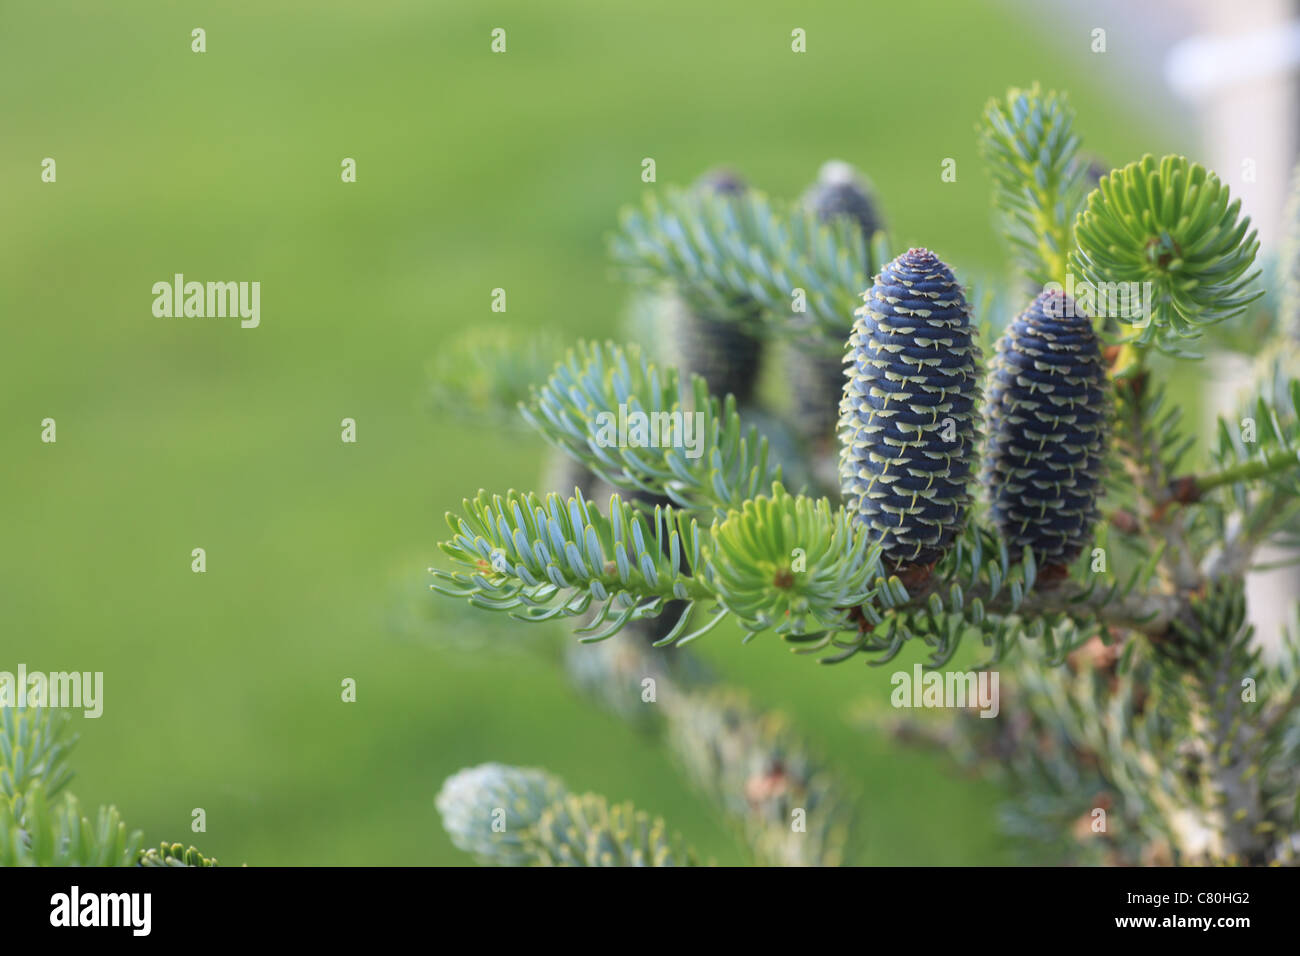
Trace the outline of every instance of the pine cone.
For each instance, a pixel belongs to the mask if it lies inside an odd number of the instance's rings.
[[[763,342],[748,330],[758,327],[761,310],[755,304],[752,316],[737,318],[714,318],[697,312],[679,298],[667,310],[666,319],[674,362],[681,373],[699,375],[705,379],[711,393],[720,397],[732,394],[742,406],[751,402],[757,382]],[[746,182],[731,169],[719,168],[705,173],[695,183],[696,190],[738,197],[748,189]]]
[[[720,166],[708,171],[700,176],[695,183],[696,189],[729,195],[740,195],[748,191],[748,185],[744,178],[735,170],[726,166]]]
[[[840,408],[841,486],[848,508],[880,540],[885,560],[893,566],[930,566],[942,557],[962,526],[970,498],[968,491],[977,432],[974,405],[980,394],[976,368],[979,350],[971,335],[968,304],[951,270],[928,249],[911,249],[885,266],[864,298],[849,341],[851,365]]]
[[[794,399],[793,420],[803,440],[815,444],[833,439],[838,413],[838,404],[844,388],[845,371],[842,354],[827,355],[800,348],[791,348],[786,361],[789,385]],[[858,224],[867,243],[882,224],[868,183],[848,163],[832,161],[825,164],[820,171],[818,181],[805,192],[801,203],[822,221],[827,222],[846,217]]]
[[[785,365],[786,379],[793,396],[792,422],[802,440],[817,449],[834,438],[838,416],[838,404],[844,390],[845,368],[842,355],[827,355],[797,347],[791,347],[786,356]]]
[[[700,375],[708,384],[710,393],[721,398],[728,394],[734,395],[741,406],[750,404],[757,384],[763,343],[760,339],[745,331],[746,327],[755,327],[759,320],[759,310],[756,306],[752,319],[713,319],[699,313],[677,298],[665,309],[674,364],[683,375]]]
[[[841,161],[829,161],[821,168],[817,182],[805,192],[802,201],[805,207],[814,212],[821,221],[828,222],[841,217],[852,218],[860,227],[865,241],[869,244],[874,233],[883,227],[868,181],[849,164]]]
[[[991,371],[987,419],[988,441],[984,478],[990,494],[992,520],[1014,553],[1029,545],[1040,565],[1068,565],[1088,543],[1098,515],[1097,500],[1101,487],[1108,428],[1106,374],[1092,322],[1060,291],[1045,291],[1010,324],[998,344]]]

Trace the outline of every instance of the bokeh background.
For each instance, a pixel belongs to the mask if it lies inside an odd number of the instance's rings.
[[[115,803],[146,839],[191,841],[226,864],[440,864],[468,862],[444,836],[432,800],[445,776],[486,759],[547,767],[573,787],[636,800],[721,864],[742,861],[741,849],[675,772],[662,747],[576,695],[558,666],[565,630],[461,614],[425,591],[447,510],[478,489],[535,488],[545,454],[540,440],[427,409],[427,364],[459,330],[508,326],[571,338],[617,336],[628,290],[611,275],[604,244],[619,209],[642,196],[641,158],[655,157],[660,185],[685,182],[724,161],[776,196],[798,195],[827,158],[850,160],[873,178],[897,245],[927,244],[962,270],[999,270],[1001,262],[973,128],[986,98],[1034,80],[1071,93],[1088,150],[1118,165],[1149,151],[1196,150],[1196,130],[1141,69],[1156,32],[1117,18],[1104,56],[1090,52],[1090,20],[1064,4],[919,0],[903,3],[660,0],[653,4],[395,1],[46,3],[0,6],[0,535],[0,667],[105,672],[104,717],[77,721],[76,791],[84,804]],[[888,702],[888,673],[856,662],[824,668],[771,638],[742,647],[734,630],[717,630],[696,649],[730,680],[791,715],[861,796],[861,863],[1007,863],[1019,857],[995,827],[996,788],[956,776],[943,759],[866,733],[851,719],[856,706]],[[153,318],[151,285],[180,271],[192,279],[261,281],[261,328],[226,320]],[[508,54],[489,53],[491,28],[507,29]],[[508,289],[508,313],[490,312],[492,288]],[[44,417],[57,419],[58,444],[39,442]],[[340,442],[341,418],[356,418],[358,443]],[[358,182],[340,182],[341,158],[357,159]],[[40,182],[42,158],[57,159],[57,184]],[[808,53],[790,52],[792,28],[807,30]],[[190,52],[192,28],[207,30],[207,53]],[[357,680],[358,702],[341,703],[340,681]],[[957,182],[939,181],[944,157],[958,160]],[[207,549],[207,573],[190,572],[194,547]],[[206,809],[207,833],[189,832],[194,807]]]

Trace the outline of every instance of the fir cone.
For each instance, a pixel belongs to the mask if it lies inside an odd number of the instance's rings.
[[[874,233],[882,228],[882,221],[868,181],[849,164],[841,161],[829,161],[820,169],[818,181],[804,193],[802,204],[816,214],[821,221],[828,222],[841,217],[850,218],[859,225],[865,241],[869,244]]]
[[[761,311],[755,303],[752,313],[728,318],[718,318],[699,313],[678,298],[667,309],[666,319],[674,364],[684,375],[695,374],[705,378],[711,393],[719,397],[732,393],[741,405],[750,404],[757,384],[763,341],[748,330],[758,327]],[[741,196],[748,188],[743,179],[731,169],[719,168],[703,174],[694,187],[702,192],[731,196]]]
[[[1069,565],[1090,541],[1098,512],[1108,428],[1106,374],[1092,322],[1064,292],[1044,291],[1010,324],[998,344],[991,369],[987,421],[988,441],[984,477],[991,500],[991,519],[1015,554],[1030,545],[1039,565]]]
[[[1086,194],[1097,188],[1100,182],[1110,171],[1111,167],[1099,158],[1093,157],[1088,159],[1083,174],[1083,188]]]
[[[744,330],[758,325],[760,311],[756,306],[751,316],[735,319],[712,319],[698,312],[676,297],[665,310],[670,336],[670,347],[674,364],[683,376],[700,375],[708,384],[710,393],[720,398],[728,394],[734,395],[741,406],[751,404],[756,388],[762,351],[762,340]]]
[[[838,404],[843,391],[844,375],[843,355],[829,355],[795,346],[789,349],[786,359],[786,377],[793,399],[791,414],[793,424],[801,439],[815,448],[828,444],[834,438],[838,416]]]
[[[731,167],[721,166],[708,171],[700,176],[695,185],[696,189],[722,194],[739,196],[747,191],[748,185],[742,176]]]
[[[792,417],[800,436],[815,447],[833,440],[838,416],[838,407],[844,384],[844,359],[842,354],[830,354],[796,347],[790,349],[786,361],[789,385],[793,393]],[[858,225],[867,244],[882,225],[868,182],[848,164],[841,161],[831,161],[822,166],[817,182],[805,192],[801,203],[824,223],[847,217]]]
[[[849,341],[849,368],[840,409],[841,487],[848,508],[881,544],[884,560],[894,568],[931,566],[943,556],[963,524],[970,498],[968,487],[975,455],[976,428],[974,406],[980,394],[976,366],[979,353],[969,325],[969,306],[951,270],[928,249],[911,249],[885,266],[864,298]]]
[[[523,865],[532,862],[536,852],[530,841],[530,832],[547,808],[567,795],[563,783],[540,769],[511,767],[493,762],[462,770],[445,781],[435,801],[448,835],[454,845],[489,865]],[[497,813],[504,813],[504,820],[497,821]]]

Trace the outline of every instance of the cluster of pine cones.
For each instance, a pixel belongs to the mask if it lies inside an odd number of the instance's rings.
[[[849,344],[848,379],[840,406],[840,478],[848,509],[880,540],[886,561],[895,569],[926,568],[940,560],[960,531],[971,502],[970,485],[977,462],[981,398],[986,437],[983,473],[992,521],[1014,555],[1029,547],[1040,567],[1068,566],[1086,546],[1097,518],[1109,420],[1106,370],[1092,322],[1064,292],[1045,290],[1005,330],[991,364],[987,397],[983,397],[969,306],[950,268],[927,249],[910,249],[885,266],[864,298]]]
[[[807,457],[829,461],[838,437],[838,483],[849,512],[879,541],[886,564],[909,580],[924,576],[959,536],[973,499],[970,487],[981,469],[992,521],[1014,555],[1030,547],[1040,568],[1069,565],[1087,544],[1096,521],[1108,439],[1107,374],[1091,319],[1063,292],[1043,291],[1005,330],[989,368],[986,394],[970,308],[953,271],[929,250],[917,248],[904,253],[881,268],[854,317],[845,355],[793,347],[781,357],[783,378],[792,398],[791,419]],[[684,375],[702,375],[715,395],[733,394],[751,421],[764,344],[755,323],[701,314],[680,300],[665,310],[671,358]],[[868,244],[883,224],[869,182],[847,163],[828,162],[800,202],[823,221],[846,219],[860,229]],[[694,188],[726,195],[742,195],[749,187],[737,173],[721,168],[701,176]],[[590,491],[591,476],[564,475],[558,483],[570,492],[575,483]]]
[[[1097,517],[1107,439],[1108,416],[1106,371],[1092,321],[1065,293],[1044,291],[1007,326],[989,370],[987,397],[982,395],[979,347],[973,337],[968,303],[951,270],[928,249],[911,249],[883,267],[856,314],[846,356],[794,349],[785,358],[783,373],[793,398],[792,416],[797,431],[813,451],[839,437],[839,485],[850,511],[871,529],[891,567],[927,569],[942,557],[960,531],[972,498],[970,490],[980,456],[980,416],[984,421],[983,476],[993,522],[1014,555],[1029,546],[1041,566],[1068,566],[1086,546]],[[733,393],[744,406],[753,398],[762,342],[740,322],[711,319],[683,307],[674,316],[676,359],[682,371],[703,375],[717,394]],[[824,222],[847,217],[869,242],[883,224],[867,181],[848,164],[830,161],[801,201]],[[738,175],[721,169],[703,176],[695,188],[737,195],[748,187]]]

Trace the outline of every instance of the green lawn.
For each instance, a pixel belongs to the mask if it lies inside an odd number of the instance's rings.
[[[418,613],[446,510],[478,488],[532,487],[542,459],[541,442],[429,415],[422,405],[425,363],[457,329],[500,322],[574,337],[615,335],[626,290],[610,279],[603,243],[620,207],[639,198],[641,158],[655,157],[660,184],[689,181],[710,164],[729,161],[775,195],[798,193],[827,157],[850,159],[873,176],[898,244],[929,244],[960,268],[999,266],[973,128],[986,97],[1030,80],[1071,90],[1089,149],[1117,162],[1184,144],[1107,98],[1120,75],[1080,37],[1037,33],[1000,2],[829,3],[793,13],[767,2],[619,4],[399,2],[94,3],[54,0],[0,9],[0,309],[5,337],[0,352],[0,591],[4,623],[0,668],[103,670],[105,716],[78,722],[77,793],[86,805],[113,801],[149,840],[190,840],[228,864],[412,864],[465,862],[440,829],[432,798],[446,775],[484,759],[532,764],[660,814],[719,863],[742,857],[655,744],[575,696],[555,664],[562,635],[439,609],[445,624],[415,636],[393,623]],[[887,675],[856,662],[825,669],[769,639],[743,648],[731,630],[707,639],[704,655],[766,703],[790,710],[862,794],[866,863],[1005,863],[1014,857],[991,819],[997,792],[954,776],[939,759],[861,735],[845,718],[864,696],[887,701]],[[243,331],[234,320],[154,319],[150,287],[179,271],[194,279],[261,281],[261,328]],[[490,289],[508,288],[509,313],[489,312]],[[489,53],[489,30],[507,28],[508,54]],[[357,158],[358,183],[340,183],[341,158]],[[43,418],[57,419],[58,444],[39,442]],[[357,419],[357,444],[340,442],[341,418]],[[789,52],[794,26],[808,31],[808,53]],[[190,52],[191,28],[207,29],[207,53]],[[357,679],[358,703],[340,702],[340,681]],[[194,807],[207,810],[207,833],[188,832]],[[957,183],[939,181],[943,158],[958,160]],[[40,182],[42,158],[56,158],[57,183]],[[194,547],[207,549],[207,573],[190,572]]]

